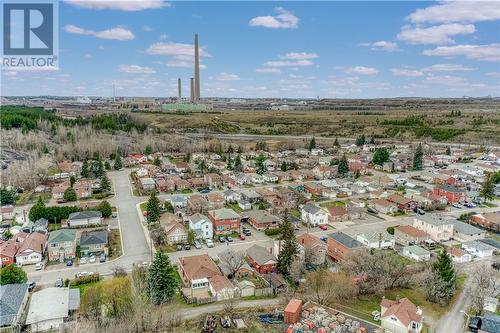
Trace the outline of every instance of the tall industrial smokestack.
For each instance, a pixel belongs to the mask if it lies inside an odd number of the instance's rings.
[[[195,101],[199,101],[200,97],[200,84],[199,63],[199,52],[198,39],[198,35],[196,32],[195,37],[195,42],[194,40],[195,46],[195,53],[194,74],[194,97]]]
[[[190,78],[190,98],[191,102],[195,102],[195,95],[194,82],[194,78]]]
[[[180,102],[182,98],[181,89],[181,78],[178,78],[178,101]]]

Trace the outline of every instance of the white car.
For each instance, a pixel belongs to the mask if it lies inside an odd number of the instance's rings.
[[[39,262],[40,263],[36,263],[35,266],[35,270],[42,270],[43,268],[43,263]]]
[[[463,206],[461,204],[457,203],[456,203],[452,205],[454,208],[461,209]]]
[[[87,258],[86,257],[82,257],[80,260],[80,264],[86,264],[87,262]]]
[[[76,278],[88,276],[93,274],[93,272],[81,271],[83,272],[77,272],[75,275]]]
[[[214,247],[214,244],[212,240],[211,239],[207,239],[206,242],[207,247],[210,248]]]
[[[95,256],[91,256],[89,259],[89,263],[95,263],[96,261],[96,257]]]

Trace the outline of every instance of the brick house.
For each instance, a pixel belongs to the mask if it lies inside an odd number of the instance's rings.
[[[179,264],[180,274],[183,281],[188,287],[194,289],[205,288],[209,288],[209,279],[217,275],[222,275],[222,273],[218,267],[212,259],[206,253],[201,255],[183,257],[179,258]]]
[[[222,209],[212,210],[208,212],[208,219],[212,222],[213,226],[214,233],[217,235],[225,234],[229,234],[233,232],[239,232],[240,226],[240,222],[241,218],[240,215],[235,212],[231,209],[224,208]]]
[[[471,222],[474,224],[478,225],[487,229],[492,230],[497,232],[500,231],[500,211],[496,211],[498,212],[492,212],[476,214],[472,216]]]
[[[14,239],[10,239],[0,244],[0,265],[1,267],[6,266],[15,262],[15,257],[19,245]]]
[[[387,200],[397,205],[398,209],[402,210],[403,211],[413,211],[418,205],[418,203],[414,200],[405,197],[398,194],[393,194],[388,197]]]
[[[407,246],[408,245],[417,245],[423,243],[425,240],[430,239],[430,235],[424,231],[409,225],[402,225],[398,226],[394,229],[395,243]]]
[[[254,245],[247,250],[247,258],[250,265],[252,267],[261,274],[266,274],[272,272],[276,270],[277,261],[276,257],[266,250],[265,248],[258,245]]]
[[[339,222],[348,221],[350,218],[348,211],[346,206],[338,206],[336,207],[331,207],[327,209],[329,213],[329,220],[333,222]]]
[[[453,186],[445,184],[441,185],[437,185],[433,190],[433,194],[440,196],[445,197],[450,204],[462,202],[467,200],[467,198],[465,189],[463,189]]]
[[[329,235],[327,241],[327,252],[330,257],[335,260],[338,261],[342,260],[346,254],[347,254],[351,251],[359,249],[364,247],[362,243],[344,233],[340,232],[336,232]]]
[[[319,239],[317,236],[307,233],[305,233],[297,237],[297,242],[304,247],[305,253],[305,260],[310,263],[314,265],[321,265],[325,263],[327,250],[327,244]]]
[[[274,228],[278,228],[281,222],[280,218],[271,214],[264,210],[253,210],[245,213],[248,217],[248,222],[256,229],[260,231],[262,230]]]

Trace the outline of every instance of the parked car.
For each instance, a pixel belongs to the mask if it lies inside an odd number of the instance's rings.
[[[66,266],[70,267],[71,266],[73,265],[73,261],[71,260],[67,260],[66,262]]]
[[[192,247],[188,244],[185,244],[184,246],[184,250],[190,250],[191,248]]]
[[[34,282],[30,282],[28,285],[28,290],[29,292],[33,291],[36,286],[36,283]]]
[[[195,240],[194,245],[196,249],[201,249],[202,247],[199,241],[197,240]]]
[[[246,236],[251,236],[252,234],[250,230],[246,229],[247,230],[243,230],[242,233]]]
[[[420,215],[425,215],[425,211],[424,210],[420,208],[416,208],[415,210],[415,214],[416,213]]]
[[[325,225],[319,225],[319,228],[322,230],[326,230],[329,228]]]
[[[214,244],[212,240],[211,239],[207,239],[206,242],[207,247],[209,248],[213,248],[214,246]]]
[[[227,236],[226,238],[228,242],[233,242],[233,238],[231,236]]]
[[[370,213],[374,214],[378,214],[378,211],[375,209],[370,207],[366,209],[368,210],[367,211]]]
[[[40,263],[36,263],[35,266],[35,270],[42,270],[43,268],[43,263],[39,262]]]
[[[100,263],[102,263],[106,262],[106,255],[103,253],[102,253],[99,258]]]
[[[226,242],[226,238],[223,236],[219,236],[219,242],[221,243],[225,243]]]
[[[245,240],[246,239],[244,234],[240,234],[239,238],[241,239],[239,240]]]
[[[327,242],[328,237],[327,236],[323,236],[319,238],[321,239],[320,240],[324,242]]]
[[[207,188],[203,189],[200,191],[200,193],[205,194],[212,192],[211,191],[211,189]]]
[[[83,271],[79,272],[78,271],[75,275],[75,278],[78,278],[88,276],[93,274],[93,272]]]
[[[500,262],[496,262],[491,265],[493,269],[498,270],[500,270]]]
[[[461,209],[463,206],[462,205],[458,203],[456,203],[452,204],[453,207],[459,209]]]
[[[58,278],[55,283],[55,287],[62,287],[64,286],[64,282],[62,278]]]
[[[182,251],[183,250],[183,246],[181,244],[177,244],[176,249],[178,251]]]
[[[95,263],[96,262],[96,258],[95,255],[92,255],[89,259],[89,263]]]
[[[80,260],[80,264],[86,264],[87,262],[87,258],[86,257],[82,257]]]

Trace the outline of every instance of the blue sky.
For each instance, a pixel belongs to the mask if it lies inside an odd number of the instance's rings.
[[[411,96],[450,97],[500,95],[500,2],[374,2],[164,2],[156,0],[140,1],[91,1],[69,0],[59,4],[59,71],[27,72],[2,71],[2,95],[37,95],[110,96],[115,83],[117,96],[176,96],[177,77],[183,78],[184,97],[189,95],[188,83],[193,74],[193,34],[198,31],[202,48],[201,97],[296,97],[365,98]]]

